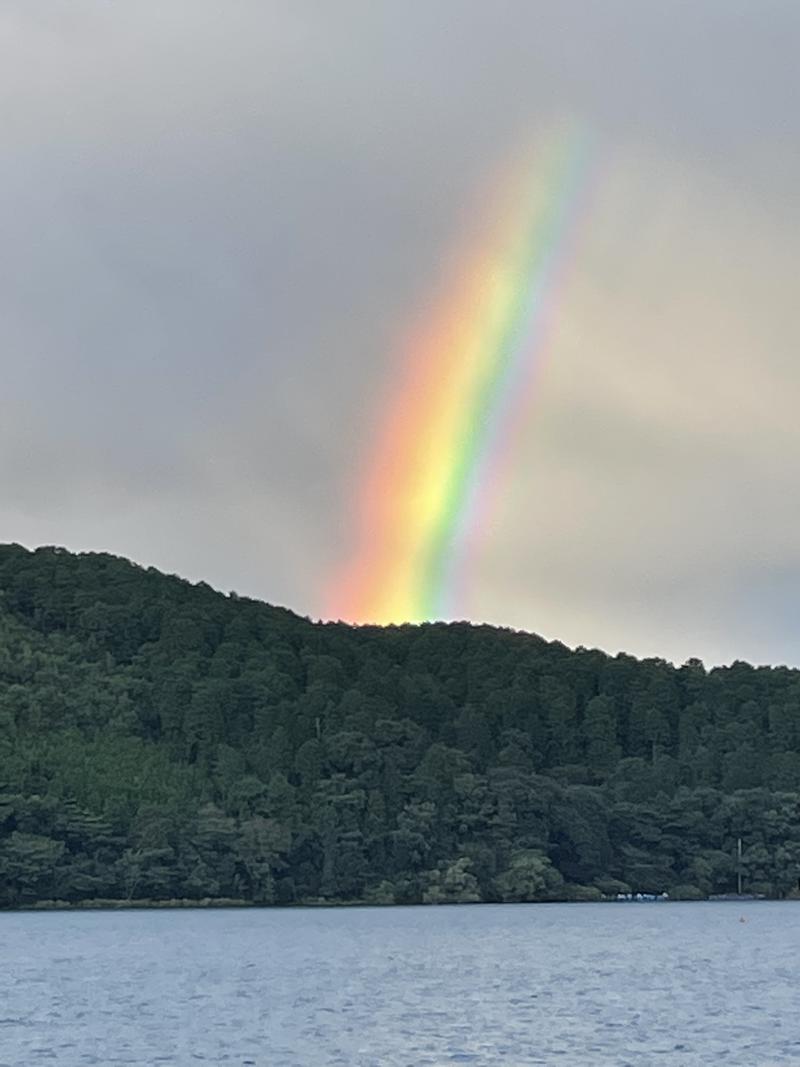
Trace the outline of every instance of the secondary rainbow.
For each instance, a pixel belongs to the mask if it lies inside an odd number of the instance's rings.
[[[455,284],[456,299],[439,310],[433,322],[412,337],[404,355],[401,381],[390,396],[378,441],[374,443],[358,489],[356,549],[332,585],[328,616],[361,623],[417,622],[447,616],[454,590],[464,581],[463,569],[470,544],[485,522],[490,492],[511,449],[521,414],[530,410],[542,357],[586,192],[590,167],[589,139],[582,130],[570,128],[546,139],[534,156],[518,167],[492,216],[494,231]]]

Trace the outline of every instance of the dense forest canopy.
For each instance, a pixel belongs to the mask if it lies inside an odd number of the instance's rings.
[[[460,623],[380,628],[313,623],[290,612],[147,570],[115,557],[4,545],[0,558],[0,905],[17,906],[41,901],[238,899],[256,903],[589,900],[631,890],[694,898],[737,889],[736,840],[741,837],[744,889],[777,897],[796,891],[800,874],[800,671],[737,664],[708,671],[696,660],[682,666],[563,646],[531,635]]]

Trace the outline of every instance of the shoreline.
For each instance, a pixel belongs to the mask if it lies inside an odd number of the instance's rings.
[[[696,903],[733,904],[774,903],[798,903],[798,897],[712,897],[691,901],[676,899],[657,901],[635,901],[606,898],[594,901],[550,900],[503,902],[499,901],[444,902],[438,903],[424,902],[401,904],[378,903],[366,901],[334,901],[305,900],[289,904],[274,904],[260,903],[234,898],[204,898],[197,900],[181,898],[162,900],[133,899],[129,900],[99,899],[74,902],[55,900],[48,900],[0,908],[0,914],[13,914],[35,912],[180,910],[238,910],[243,909],[280,910],[405,907],[411,908],[452,906],[471,907],[528,904],[544,905],[563,904],[676,904]]]

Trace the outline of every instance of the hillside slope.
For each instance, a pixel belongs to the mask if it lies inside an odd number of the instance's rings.
[[[694,660],[682,667],[566,647],[524,634],[462,624],[380,628],[311,623],[288,612],[147,570],[115,557],[0,545],[0,905],[11,906],[46,900],[235,898],[261,903],[589,899],[627,888],[693,897],[736,888],[736,838],[744,838],[744,887],[778,897],[796,889],[800,872],[800,672],[739,664],[708,672]]]

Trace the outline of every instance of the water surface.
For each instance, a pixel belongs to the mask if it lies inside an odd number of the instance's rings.
[[[419,1067],[448,1064],[601,1066],[606,1065],[800,1065],[800,903],[541,905],[357,909],[0,913],[0,1066],[11,1067],[109,1065],[257,1065],[261,1067]]]

